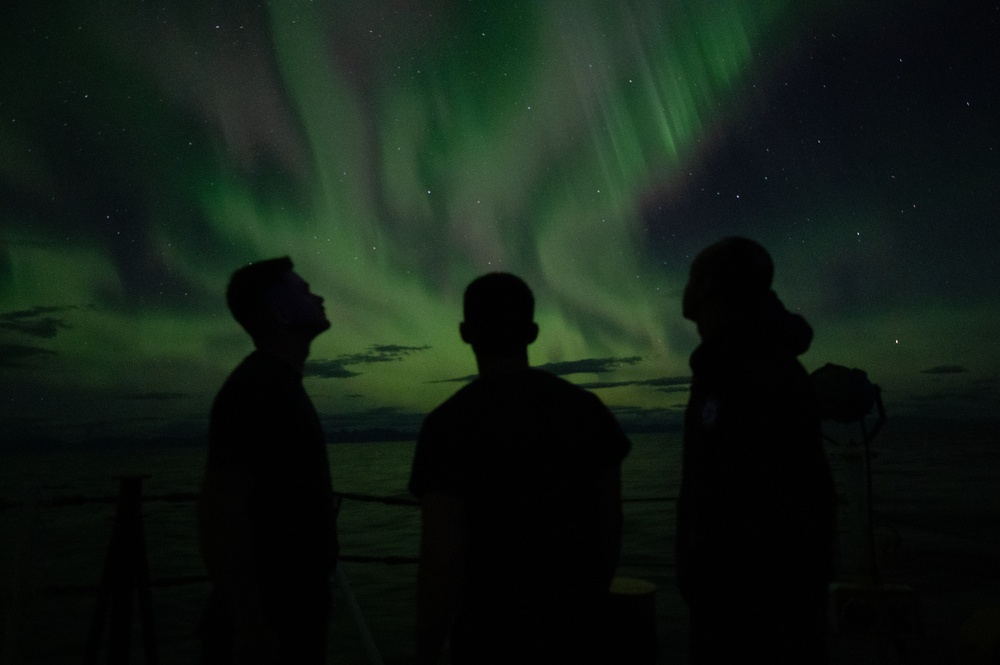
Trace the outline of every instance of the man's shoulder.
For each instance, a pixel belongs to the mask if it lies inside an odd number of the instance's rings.
[[[294,371],[276,358],[260,351],[255,350],[243,358],[239,364],[231,371],[220,390],[238,390],[244,388],[256,388],[262,386],[276,386],[301,382]]]
[[[607,410],[597,395],[547,371],[532,368],[516,374],[476,379],[461,388],[430,412],[424,422],[440,426],[446,423],[457,424],[467,422],[478,422],[483,415],[506,412],[517,413],[523,410],[534,412],[541,409],[554,413],[570,412],[597,415]]]
[[[281,400],[281,396],[288,394],[293,389],[293,385],[282,369],[274,360],[259,352],[255,351],[246,356],[230,373],[216,394],[212,406],[213,413],[230,409],[237,409],[245,413],[258,406],[262,409]]]
[[[494,403],[499,398],[521,397],[535,399],[543,397],[542,401],[555,401],[561,399],[597,400],[596,395],[556,375],[542,369],[530,368],[513,374],[476,379],[459,390],[437,408],[442,410],[465,409],[479,403]]]
[[[430,415],[434,414],[462,408],[466,404],[476,401],[481,393],[481,380],[477,378],[464,385],[448,397],[436,407],[430,411]]]
[[[294,376],[294,372],[284,363],[272,355],[258,350],[254,350],[243,358],[230,374],[230,379],[236,378],[248,380],[256,379],[263,380],[271,380],[276,377]]]
[[[570,406],[578,406],[590,408],[596,405],[604,405],[597,395],[590,391],[561,377],[544,370],[532,369],[531,374],[532,388],[552,402],[562,402]]]
[[[462,423],[475,419],[474,414],[490,401],[482,387],[480,379],[475,379],[459,389],[430,411],[425,418],[422,428],[422,433],[460,427]]]
[[[556,389],[581,392],[586,392],[585,390],[558,375],[543,369],[533,367],[529,369],[526,375],[527,380],[537,383],[540,385],[550,386]]]

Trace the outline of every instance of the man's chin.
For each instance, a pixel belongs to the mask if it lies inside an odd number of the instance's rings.
[[[330,321],[324,318],[320,321],[299,324],[296,328],[299,332],[299,334],[303,334],[313,338],[330,329],[331,325]]]

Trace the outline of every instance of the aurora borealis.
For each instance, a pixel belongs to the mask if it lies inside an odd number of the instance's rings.
[[[1000,8],[969,3],[718,2],[474,1],[72,3],[13,0],[0,10],[0,437],[180,436],[201,431],[214,390],[251,344],[226,311],[222,295],[230,272],[251,260],[288,254],[325,303],[334,328],[315,342],[307,385],[329,429],[411,427],[476,367],[457,333],[462,289],[477,274],[492,270],[515,271],[535,289],[541,333],[530,359],[593,389],[629,424],[673,422],[686,400],[687,356],[696,343],[694,327],[680,317],[679,299],[690,260],[701,247],[727,234],[749,235],[769,247],[777,265],[776,291],[817,330],[813,348],[802,360],[809,370],[830,361],[861,368],[883,387],[889,413],[992,418],[1000,401],[1000,271],[995,267],[1000,94]]]

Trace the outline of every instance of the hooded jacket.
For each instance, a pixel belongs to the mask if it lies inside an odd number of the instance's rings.
[[[797,358],[809,348],[813,331],[803,318],[787,311],[772,291],[762,295],[732,320],[723,334],[703,342],[691,355],[692,381],[690,398],[685,417],[682,478],[677,517],[677,569],[679,590],[690,606],[732,601],[736,597],[785,597],[799,593],[823,593],[833,576],[836,509],[834,485],[822,443],[819,411],[809,377]]]

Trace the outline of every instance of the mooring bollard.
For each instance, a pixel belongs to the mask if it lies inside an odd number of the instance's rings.
[[[611,652],[615,665],[651,665],[655,662],[657,647],[655,596],[656,586],[651,582],[637,578],[617,577],[612,580],[611,589],[609,628],[612,643]]]

